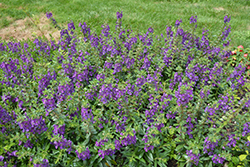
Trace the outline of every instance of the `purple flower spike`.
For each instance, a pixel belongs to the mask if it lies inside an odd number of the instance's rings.
[[[52,13],[50,12],[51,13],[46,13],[46,16],[49,20],[52,16]]]
[[[182,19],[178,20],[176,20],[175,27],[177,27],[178,28],[180,24],[181,22],[182,24]]]
[[[75,151],[79,159],[82,159],[83,161],[90,158],[91,157],[90,152],[88,148],[86,148],[86,151],[84,151],[81,153],[80,154],[77,150]]]
[[[122,10],[121,13],[117,12],[117,19],[121,19],[123,17]]]
[[[200,154],[196,155],[192,153],[192,150],[186,150],[186,153],[187,155],[193,163],[197,166],[199,164],[199,160]]]
[[[148,32],[153,33],[154,31],[154,29],[150,27],[148,30]]]
[[[230,22],[231,18],[231,16],[229,17],[226,15],[224,18],[224,22],[225,24]]]
[[[73,21],[72,22],[68,24],[68,29],[69,31],[73,29],[74,31],[75,29],[75,27]]]
[[[192,15],[190,19],[190,24],[198,22],[197,21],[197,16],[193,17]]]
[[[212,158],[213,163],[218,164],[218,163],[223,164],[223,163],[225,159],[226,158],[221,157],[219,157],[220,155],[220,153],[218,157],[215,153]]]

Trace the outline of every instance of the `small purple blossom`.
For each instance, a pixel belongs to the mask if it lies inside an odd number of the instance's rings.
[[[52,13],[50,12],[51,13],[46,13],[46,16],[49,20],[52,16]]]
[[[218,141],[214,142],[209,141],[208,138],[209,137],[206,137],[204,142],[203,147],[204,147],[203,150],[204,153],[208,153],[209,156],[213,154],[213,150],[218,146]]]
[[[88,148],[86,148],[86,150],[81,153],[80,154],[77,150],[75,151],[79,159],[83,160],[83,161],[87,159],[91,159],[89,158],[91,157],[90,152]]]
[[[182,19],[178,20],[176,20],[175,24],[175,28],[176,26],[178,28],[180,24],[181,22],[182,24]]]
[[[249,134],[250,132],[250,122],[246,122],[243,126],[243,130],[242,135],[243,137]]]
[[[49,161],[46,159],[44,159],[42,164],[34,164],[34,167],[49,167],[50,165],[49,166]]]
[[[74,31],[75,29],[75,27],[73,21],[69,23],[68,24],[68,29],[69,31],[73,29]]]
[[[230,22],[231,18],[231,16],[229,17],[226,15],[224,18],[224,22],[225,24]]]
[[[197,21],[197,16],[193,17],[195,16],[191,16],[190,20],[190,24],[198,22]]]
[[[239,140],[239,138],[234,138],[235,136],[235,134],[230,135],[228,137],[228,139],[229,143],[228,141],[227,146],[232,147],[232,146],[235,147],[237,142],[236,140]]]
[[[154,147],[153,145],[148,144],[144,146],[144,149],[147,153],[149,150],[153,151]]]
[[[0,162],[4,160],[4,157],[2,156],[0,156]]]
[[[154,29],[150,27],[148,30],[148,32],[153,33],[154,31]]]
[[[197,166],[199,164],[199,160],[200,154],[196,155],[192,153],[192,150],[187,150],[186,153],[187,155],[193,163]]]
[[[220,154],[218,155],[214,154],[212,158],[213,163],[218,164],[218,163],[223,164],[223,163],[225,160],[225,158],[221,157],[220,158]]]
[[[116,16],[117,14],[117,19],[121,19],[123,17],[122,10],[121,13],[117,12],[117,13]]]

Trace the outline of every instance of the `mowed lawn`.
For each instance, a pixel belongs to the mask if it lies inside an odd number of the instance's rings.
[[[98,35],[101,31],[101,25],[108,23],[112,31],[114,31],[116,22],[116,12],[121,11],[123,12],[123,18],[122,20],[124,28],[130,28],[135,32],[145,33],[149,27],[154,28],[156,36],[166,32],[166,25],[170,26],[170,25],[174,26],[176,20],[182,19],[181,27],[185,30],[190,30],[194,27],[189,24],[189,17],[197,15],[198,17],[198,26],[196,32],[199,36],[201,35],[203,28],[208,29],[211,36],[211,41],[221,35],[221,31],[224,27],[223,19],[225,15],[231,16],[231,33],[229,37],[231,38],[231,43],[230,47],[241,45],[245,47],[250,47],[250,1],[244,0],[162,0],[83,0],[1,0],[0,5],[0,37],[4,38],[3,31],[1,34],[1,29],[7,28],[18,20],[28,18],[27,14],[35,18],[43,16],[47,12],[52,12],[59,25],[66,26],[71,20],[78,26],[79,22],[86,22],[91,28],[91,30],[96,31]]]

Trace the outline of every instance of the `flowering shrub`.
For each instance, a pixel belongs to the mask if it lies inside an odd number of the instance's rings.
[[[77,29],[72,21],[67,29],[61,29],[61,38],[59,42],[36,39],[33,43],[19,42],[0,43],[1,63],[1,73],[0,130],[0,165],[9,166],[155,166],[166,166],[172,161],[181,166],[223,166],[224,162],[232,166],[237,165],[247,165],[249,158],[245,152],[249,151],[250,121],[249,109],[250,103],[248,85],[244,73],[246,69],[240,64],[230,71],[228,66],[223,65],[222,60],[230,55],[230,51],[220,49],[228,45],[227,37],[230,31],[229,21],[231,17],[225,16],[224,20],[225,28],[217,45],[210,44],[208,30],[204,30],[201,38],[180,28],[182,20],[177,20],[175,26],[167,26],[166,33],[158,37],[153,37],[154,29],[149,27],[147,34],[136,34],[131,30],[124,30],[122,26],[122,18],[123,14],[118,12],[116,30],[112,33],[108,25],[103,25],[102,33],[98,36],[84,23],[78,24],[83,37],[76,33]],[[191,32],[195,32],[197,17],[191,16],[190,23],[195,25]],[[53,15],[50,13],[46,16],[58,27]]]

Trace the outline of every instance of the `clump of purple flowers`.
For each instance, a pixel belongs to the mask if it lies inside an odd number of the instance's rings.
[[[191,161],[192,162],[197,166],[198,166],[199,162],[199,160],[200,154],[196,155],[192,153],[192,150],[187,150],[186,153],[189,158]]]
[[[212,158],[212,160],[214,164],[219,164],[217,163],[224,164],[222,163],[226,160],[224,159],[226,158],[220,157],[220,153],[219,155],[214,154]]]
[[[125,30],[122,26],[123,12],[116,12],[117,20],[116,30],[113,35],[108,24],[103,24],[100,36],[93,32],[85,22],[76,27],[72,20],[65,29],[60,29],[60,41],[45,42],[41,39],[36,39],[31,43],[9,42],[5,44],[0,43],[0,52],[11,56],[3,58],[0,67],[2,71],[0,79],[2,99],[0,107],[0,140],[4,140],[7,148],[0,141],[0,146],[8,149],[0,157],[0,164],[21,163],[19,155],[29,154],[31,164],[33,157],[48,157],[35,166],[49,166],[50,161],[55,159],[65,166],[75,165],[86,166],[91,166],[95,163],[106,164],[107,159],[120,165],[118,159],[124,160],[124,166],[131,165],[129,158],[140,156],[139,161],[132,161],[136,165],[153,166],[153,162],[161,163],[177,151],[184,157],[189,165],[208,165],[205,163],[222,164],[227,160],[221,150],[227,148],[229,155],[238,144],[249,145],[249,142],[244,143],[249,131],[250,123],[245,121],[249,119],[248,112],[239,112],[240,107],[248,111],[249,101],[245,95],[239,103],[235,97],[235,92],[244,86],[247,81],[244,75],[245,69],[240,65],[228,73],[229,68],[223,66],[219,59],[229,56],[227,52],[220,48],[211,45],[208,30],[203,30],[201,38],[180,28],[183,19],[176,20],[175,26],[167,26],[166,34],[162,34],[155,43],[153,36],[155,31],[153,27],[148,28],[146,34],[137,34],[130,30]],[[224,47],[230,43],[226,40],[231,30],[229,23],[231,17],[225,16],[224,21],[226,25],[222,33],[221,38]],[[195,26],[194,31],[197,27],[197,16],[192,16],[189,23]],[[51,20],[55,26],[59,26],[51,13],[46,13],[47,18]],[[66,163],[60,156],[66,151],[68,159]],[[78,38],[77,27],[81,32],[82,38]],[[237,134],[237,130],[243,128],[242,135]],[[235,103],[241,105],[237,110]],[[198,142],[202,135],[205,139]],[[217,140],[210,139],[214,135]],[[33,149],[43,150],[37,152]],[[233,126],[232,130],[227,128]]]
[[[88,148],[86,148],[86,151],[84,151],[81,153],[80,154],[77,150],[75,151],[79,159],[83,160],[83,161],[90,158],[91,157],[90,152]]]
[[[50,165],[49,166],[49,161],[46,159],[44,159],[42,164],[34,164],[34,167],[49,167]]]
[[[214,150],[218,145],[218,141],[214,142],[209,141],[207,136],[206,138],[203,145],[204,149],[203,147],[203,152],[208,154],[210,157],[212,155]]]

